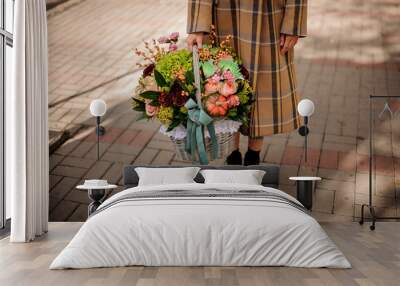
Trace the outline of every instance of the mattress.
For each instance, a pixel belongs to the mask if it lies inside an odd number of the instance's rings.
[[[194,184],[135,187],[122,191],[104,202],[99,208],[84,224],[72,240],[51,264],[50,269],[113,267],[141,265],[148,266],[273,266],[351,268],[350,263],[317,222],[296,199],[276,189],[262,186],[230,184]]]

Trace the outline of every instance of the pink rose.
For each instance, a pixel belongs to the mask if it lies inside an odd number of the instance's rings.
[[[153,117],[158,113],[159,109],[159,107],[153,106],[149,104],[146,104],[145,108],[146,112],[146,113],[149,117]]]
[[[228,80],[229,81],[234,81],[235,79],[234,75],[228,70],[227,70],[223,72],[223,75],[224,79]]]
[[[205,95],[208,95],[213,94],[218,92],[220,88],[220,82],[218,81],[210,80],[209,79],[205,85]]]
[[[211,78],[212,81],[218,82],[222,79],[220,75],[217,73],[215,73]]]
[[[225,96],[227,96],[235,94],[237,91],[237,86],[236,82],[232,81],[227,81],[220,86],[219,93]]]
[[[169,47],[169,51],[172,52],[177,50],[178,48],[179,47],[175,44],[171,44]]]
[[[236,95],[232,95],[228,97],[228,103],[230,108],[236,107],[240,105],[240,100],[238,96]]]
[[[179,32],[173,32],[175,33],[171,33],[169,37],[170,40],[173,41],[178,41],[179,37]]]
[[[164,44],[169,42],[169,39],[166,37],[160,37],[158,40],[158,41],[160,44]]]

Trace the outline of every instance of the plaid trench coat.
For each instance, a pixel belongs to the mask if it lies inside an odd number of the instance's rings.
[[[307,24],[307,0],[188,0],[188,21],[187,32],[209,32],[212,24],[216,26],[218,38],[233,35],[234,47],[243,63],[250,73],[250,79],[255,92],[255,102],[252,109],[249,137],[260,137],[274,134],[290,132],[299,127],[299,116],[297,112],[298,96],[296,89],[296,76],[294,64],[293,49],[285,55],[280,55],[280,33],[302,37],[306,36]]]

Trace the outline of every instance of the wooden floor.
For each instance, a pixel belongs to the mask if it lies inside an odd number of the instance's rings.
[[[324,228],[354,266],[349,270],[327,269],[308,269],[277,267],[137,267],[79,270],[48,270],[49,264],[73,236],[80,227],[82,223],[51,223],[49,234],[30,244],[10,244],[7,237],[0,241],[0,285],[5,286],[30,285],[28,286],[41,285],[71,286],[78,285],[133,285],[142,286],[165,285],[169,286],[190,285],[220,285],[233,286],[237,285],[250,286],[273,285],[368,285],[400,285],[400,223],[378,223],[376,231],[371,232],[367,225],[361,226],[356,223],[329,223],[323,224]]]

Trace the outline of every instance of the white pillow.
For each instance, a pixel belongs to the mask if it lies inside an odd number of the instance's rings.
[[[139,179],[138,186],[160,185],[171,184],[176,184],[195,183],[194,179],[198,173],[200,169],[199,167],[170,168],[154,168],[138,167],[134,169],[138,175]]]
[[[229,184],[231,183],[238,184],[257,185],[261,185],[264,176],[266,172],[261,170],[215,170],[209,169],[211,170],[203,170],[199,173],[201,173],[205,180],[205,184],[220,183],[225,183]]]

